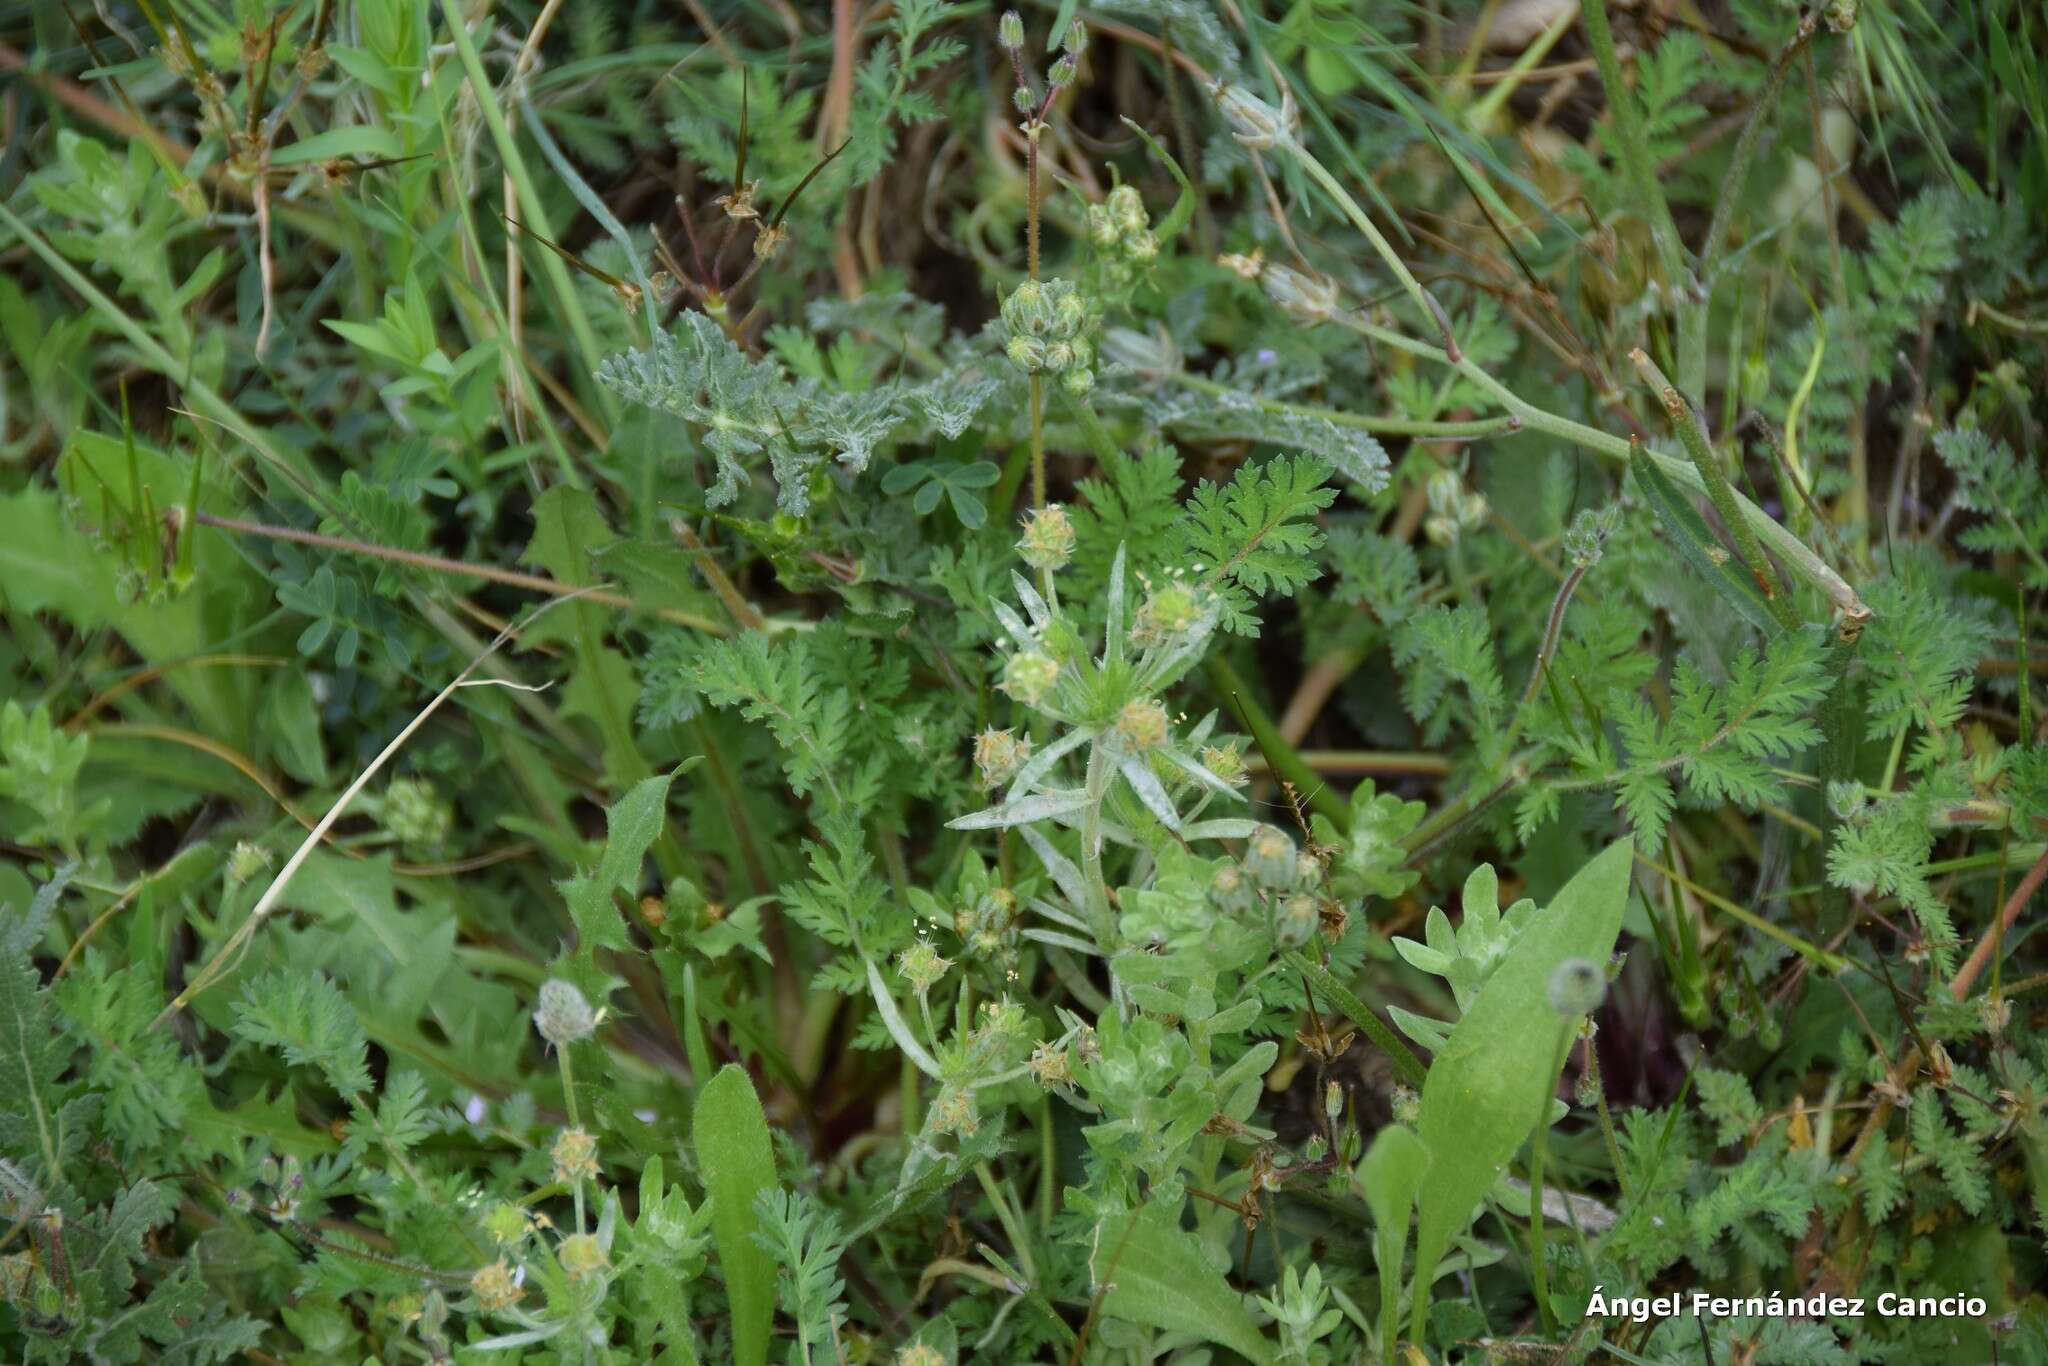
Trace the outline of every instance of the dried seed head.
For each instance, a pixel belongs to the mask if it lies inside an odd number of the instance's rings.
[[[1030,740],[1018,738],[1012,730],[991,728],[978,733],[974,745],[974,761],[979,771],[983,786],[989,788],[1001,786],[1017,773],[1031,753],[1032,746]]]
[[[562,1131],[556,1138],[551,1149],[551,1156],[554,1181],[571,1185],[584,1180],[593,1179],[598,1175],[598,1145],[594,1136],[579,1126]]]
[[[1201,762],[1211,773],[1228,785],[1239,786],[1248,780],[1249,775],[1243,755],[1234,740],[1220,746],[1204,746],[1200,752]]]
[[[599,1018],[580,990],[571,983],[561,979],[550,979],[542,984],[533,1018],[542,1036],[550,1043],[558,1047],[591,1037]]]
[[[1250,254],[1224,253],[1218,256],[1216,263],[1248,281],[1259,280],[1265,266],[1262,249],[1255,248]]]
[[[1033,1077],[1044,1090],[1051,1091],[1061,1086],[1072,1084],[1072,1077],[1069,1054],[1066,1050],[1042,1041],[1034,1050],[1027,1065]]]
[[[979,1129],[978,1107],[972,1092],[962,1087],[948,1086],[940,1094],[934,1103],[930,1114],[930,1123],[935,1132],[956,1134],[964,1138],[973,1136]]]
[[[501,1312],[512,1307],[524,1294],[512,1268],[504,1259],[500,1259],[477,1270],[470,1279],[471,1291],[479,1307],[486,1312]]]
[[[1606,988],[1605,974],[1599,965],[1584,957],[1571,957],[1561,961],[1551,975],[1547,987],[1547,997],[1552,1008],[1560,1017],[1571,1018],[1587,1014],[1597,1009],[1604,999]]]
[[[1163,746],[1170,736],[1170,721],[1165,706],[1155,699],[1133,699],[1120,710],[1115,728],[1118,738],[1128,750],[1142,752]]]

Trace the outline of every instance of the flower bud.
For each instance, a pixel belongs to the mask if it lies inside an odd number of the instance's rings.
[[[559,979],[550,979],[542,984],[533,1018],[544,1039],[558,1047],[589,1038],[594,1032],[599,1019],[582,993],[573,983]]]
[[[947,1359],[940,1349],[925,1343],[910,1343],[897,1351],[894,1366],[947,1366]]]
[[[1120,239],[1120,230],[1115,219],[1107,208],[1101,205],[1090,205],[1086,212],[1087,229],[1090,240],[1099,249],[1107,250],[1115,247]]]
[[[1141,196],[1134,186],[1118,185],[1109,192],[1104,205],[1122,234],[1143,231],[1149,226]]]
[[[1605,975],[1599,965],[1584,957],[1571,957],[1561,961],[1551,975],[1547,987],[1547,997],[1552,1008],[1560,1017],[1570,1018],[1591,1013],[1596,1010],[1604,999],[1606,988]]]
[[[1053,63],[1048,76],[1049,84],[1055,89],[1061,89],[1072,83],[1077,75],[1078,63],[1072,53],[1062,53]]]
[[[1256,149],[1264,149],[1293,138],[1291,118],[1243,88],[1218,82],[1211,87],[1211,93],[1234,137],[1243,145]]]
[[[1130,632],[1131,643],[1142,649],[1172,643],[1196,631],[1204,624],[1207,613],[1203,594],[1198,588],[1176,581],[1171,581],[1147,596],[1135,617]]]
[[[1124,250],[1131,261],[1139,265],[1146,265],[1156,259],[1159,249],[1159,242],[1155,234],[1148,229],[1141,229],[1129,233],[1124,239]]]
[[[1077,364],[1066,369],[1060,376],[1061,387],[1068,393],[1076,397],[1081,397],[1091,392],[1095,382],[1094,372],[1084,364]]]
[[[1010,337],[1005,347],[1005,354],[1012,364],[1027,374],[1037,373],[1046,368],[1046,348],[1044,343],[1036,338],[1018,333]]]
[[[524,1240],[533,1230],[534,1225],[528,1213],[520,1206],[508,1201],[500,1201],[483,1218],[483,1229],[494,1243],[500,1246],[513,1246]]]
[[[973,1136],[979,1129],[978,1108],[972,1091],[956,1086],[947,1086],[933,1103],[929,1121],[935,1132],[956,1134],[964,1138]]]
[[[1067,342],[1062,341],[1053,343],[1045,349],[1044,368],[1051,373],[1058,374],[1067,370],[1072,366],[1074,359],[1073,347]]]
[[[597,1238],[589,1234],[576,1234],[563,1239],[557,1249],[557,1261],[571,1281],[578,1281],[603,1271],[609,1266],[608,1256]]]
[[[1005,11],[999,20],[998,33],[998,45],[1006,51],[1014,52],[1022,49],[1024,42],[1024,29],[1021,15],[1015,10]]]
[[[1080,19],[1076,18],[1069,25],[1062,37],[1062,45],[1065,51],[1077,59],[1086,51],[1088,39],[1086,28]]]
[[[1298,892],[1284,898],[1278,907],[1275,920],[1275,937],[1277,946],[1284,950],[1300,948],[1308,943],[1316,931],[1320,919],[1316,899],[1305,893]]]
[[[1280,263],[1271,263],[1264,268],[1262,278],[1267,295],[1281,310],[1298,321],[1316,323],[1327,320],[1338,307],[1339,291],[1335,282],[1326,277],[1315,276]]]
[[[1047,571],[1057,571],[1067,564],[1075,548],[1076,534],[1068,511],[1059,504],[1050,504],[1033,512],[1026,518],[1023,533],[1017,544],[1018,553],[1031,568]]]
[[[898,970],[916,993],[922,996],[941,980],[953,964],[937,952],[933,946],[919,939],[898,956]]]
[[[1255,905],[1257,892],[1243,870],[1235,864],[1225,864],[1212,874],[1208,890],[1212,903],[1227,914],[1241,914]]]
[[[1246,870],[1257,884],[1268,889],[1280,889],[1292,886],[1298,869],[1296,848],[1291,838],[1283,831],[1273,825],[1262,825],[1248,840],[1244,860]]]
[[[1049,656],[1037,651],[1026,651],[1013,655],[1006,664],[1000,687],[1014,699],[1028,706],[1037,706],[1051,692],[1060,672],[1059,664]]]

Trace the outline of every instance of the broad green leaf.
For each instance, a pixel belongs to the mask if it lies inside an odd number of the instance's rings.
[[[642,780],[607,811],[607,841],[597,868],[562,883],[562,889],[578,933],[580,954],[599,945],[623,950],[630,945],[613,900],[616,891],[636,891],[647,852],[665,827],[667,791],[674,775],[670,773]]]
[[[1551,1008],[1547,992],[1552,972],[1567,958],[1582,957],[1603,965],[1612,953],[1626,902],[1634,844],[1625,838],[1588,862],[1525,928],[1504,961],[1491,974],[1431,1065],[1423,1089],[1419,1126],[1432,1162],[1421,1189],[1411,1333],[1420,1342],[1436,1266],[1452,1240],[1468,1226],[1485,1195],[1547,1110],[1554,1086],[1560,1033],[1569,1024]]]
[[[713,1203],[711,1228],[726,1284],[736,1366],[765,1366],[776,1298],[776,1264],[770,1253],[756,1242],[756,1196],[776,1185],[771,1137],[762,1108],[746,1071],[736,1064],[728,1064],[700,1090],[694,1113],[692,1137],[704,1186]]]
[[[1178,1212],[1157,1204],[1131,1215],[1122,1232],[1104,1231],[1094,1275],[1111,1286],[1102,1299],[1103,1312],[1125,1320],[1222,1344],[1257,1364],[1276,1361],[1272,1346],[1262,1335],[1221,1272],[1204,1259],[1192,1236],[1179,1227]]]
[[[1381,1130],[1360,1164],[1359,1175],[1375,1224],[1373,1251],[1382,1294],[1378,1323],[1387,1361],[1392,1362],[1402,1275],[1402,1261],[1415,1200],[1430,1163],[1429,1149],[1420,1136],[1406,1126],[1393,1125]]]

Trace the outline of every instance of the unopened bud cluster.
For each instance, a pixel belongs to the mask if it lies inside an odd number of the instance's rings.
[[[1089,304],[1069,280],[1055,279],[1046,281],[1026,280],[1001,303],[1001,317],[1008,334],[1004,354],[1025,374],[1056,376],[1070,393],[1084,394],[1093,388],[1093,347],[1088,335],[1092,322]]]
[[[1028,738],[1019,738],[1013,730],[989,728],[979,733],[974,741],[974,759],[983,787],[993,789],[1007,783],[1021,769],[1031,753],[1032,745]]]
[[[425,780],[401,777],[393,780],[384,794],[381,814],[384,830],[402,845],[415,848],[437,848],[447,840],[453,825],[453,808],[441,799],[432,783]]]
[[[1138,191],[1127,184],[1113,188],[1104,203],[1089,206],[1087,213],[1087,231],[1091,243],[1096,249],[1106,275],[1114,284],[1127,285],[1133,281],[1157,259],[1161,244],[1151,226]]]
[[[1210,902],[1227,915],[1240,916],[1263,910],[1281,948],[1300,948],[1309,942],[1322,922],[1322,903],[1314,891],[1324,872],[1318,858],[1298,847],[1288,833],[1272,825],[1262,825],[1248,838],[1240,861],[1225,864],[1211,876],[1209,891]]]
[[[1339,288],[1334,280],[1275,262],[1265,265],[1258,277],[1271,301],[1292,319],[1311,324],[1326,321],[1338,310],[1340,299]]]
[[[1429,513],[1424,525],[1425,533],[1433,543],[1447,546],[1455,543],[1466,533],[1483,524],[1489,512],[1489,504],[1483,495],[1466,489],[1461,476],[1454,470],[1439,469],[1430,476],[1426,488]]]
[[[1197,636],[1213,625],[1219,608],[1214,591],[1204,586],[1175,580],[1168,582],[1149,593],[1136,614],[1129,635],[1131,644],[1140,649],[1176,645]]]
[[[549,979],[540,988],[538,1004],[533,1016],[537,1028],[547,1042],[558,1047],[590,1037],[598,1024],[598,1016],[580,990],[571,983],[560,979]]]

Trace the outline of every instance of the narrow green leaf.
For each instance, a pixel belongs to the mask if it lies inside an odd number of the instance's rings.
[[[775,1302],[775,1261],[754,1239],[758,1224],[756,1196],[776,1185],[771,1137],[762,1108],[746,1071],[730,1063],[702,1088],[695,1108],[692,1133],[699,1169],[712,1202],[712,1232],[726,1284],[736,1366],[766,1366]]]
[[[1428,1147],[1416,1132],[1399,1124],[1380,1130],[1360,1165],[1359,1175],[1375,1224],[1373,1251],[1382,1294],[1378,1323],[1386,1362],[1394,1362],[1399,1295],[1402,1282],[1402,1264],[1411,1213],[1431,1161]]]
[[[1633,856],[1633,841],[1624,838],[1587,863],[1527,927],[1458,1022],[1430,1068],[1422,1093],[1420,1128],[1432,1162],[1421,1190],[1410,1334],[1420,1342],[1436,1266],[1452,1240],[1469,1225],[1484,1196],[1546,1112],[1554,1080],[1560,1030],[1567,1025],[1547,1000],[1550,977],[1563,960],[1579,956],[1604,965],[1612,953],[1626,902]]]

